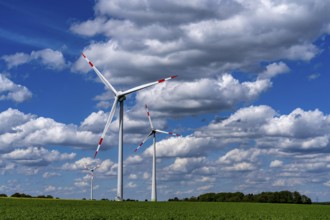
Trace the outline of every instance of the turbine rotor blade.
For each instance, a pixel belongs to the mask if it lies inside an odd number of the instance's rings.
[[[162,133],[174,136],[183,136],[181,135],[176,133],[164,131],[156,129],[155,131],[159,133]]]
[[[145,103],[145,110],[146,110],[150,125],[152,130],[154,130],[154,129],[151,119],[150,113],[147,105]]]
[[[118,93],[117,91],[110,83],[103,75],[96,67],[88,58],[83,52],[82,54],[83,58],[85,59],[87,63],[91,66],[98,76],[105,85],[112,90],[112,91],[116,96]]]
[[[153,133],[155,131],[151,131],[143,140],[140,144],[134,151],[135,152],[142,146]]]
[[[104,129],[101,137],[98,144],[96,151],[94,155],[94,158],[96,158],[96,154],[97,155],[102,143],[106,133],[107,132],[109,128],[115,113],[118,100],[118,97],[116,96],[114,101],[109,115]]]
[[[125,95],[126,95],[145,88],[152,86],[156,84],[162,83],[169,80],[178,77],[176,76],[173,76],[166,78],[158,80],[158,81],[153,82],[141,85],[125,91],[122,93],[120,94]]]

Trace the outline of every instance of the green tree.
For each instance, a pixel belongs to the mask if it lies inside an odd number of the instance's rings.
[[[205,193],[207,194],[203,194],[199,196],[199,201],[212,202],[216,201],[216,194],[214,193]]]
[[[299,192],[295,191],[294,193],[293,191],[293,203],[300,204],[302,203],[302,198]]]
[[[304,195],[302,195],[301,198],[302,203],[305,204],[312,204],[312,202],[310,198]]]

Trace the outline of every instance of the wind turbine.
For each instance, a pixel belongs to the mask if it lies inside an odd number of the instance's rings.
[[[91,184],[89,185],[91,185],[90,192],[91,196],[90,194],[90,199],[93,200],[93,187],[94,173],[95,169],[96,169],[101,165],[92,166],[88,167],[85,163],[84,167],[86,167],[84,168],[90,171],[91,180]]]
[[[157,202],[156,180],[156,133],[162,133],[175,136],[180,136],[182,135],[171,132],[163,131],[158,129],[154,129],[151,119],[150,113],[148,109],[147,105],[145,105],[145,109],[148,117],[151,130],[148,134],[140,144],[135,150],[135,152],[146,142],[148,138],[152,136],[153,138],[153,157],[152,176],[152,182],[151,197],[151,201]]]
[[[95,66],[87,57],[84,53],[81,54],[86,61],[93,69],[104,84],[114,93],[115,97],[111,110],[109,115],[104,129],[98,144],[94,157],[95,158],[98,152],[103,141],[105,135],[112,121],[116,108],[118,101],[120,106],[119,119],[119,133],[118,156],[118,163],[117,186],[117,192],[116,201],[123,201],[123,122],[124,106],[124,102],[126,98],[126,95],[157,84],[162,83],[166,81],[178,77],[176,76],[172,76],[167,78],[161,79],[157,81],[145,84],[129,89],[125,91],[117,91]]]

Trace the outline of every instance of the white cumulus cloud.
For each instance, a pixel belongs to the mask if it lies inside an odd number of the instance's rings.
[[[18,103],[23,102],[31,98],[32,96],[32,94],[30,90],[26,87],[15,83],[8,78],[3,74],[0,74],[0,101],[3,100],[10,100]]]
[[[8,68],[11,68],[24,64],[34,61],[37,61],[48,68],[57,70],[61,70],[67,67],[64,56],[63,56],[62,52],[54,50],[48,48],[41,50],[37,51],[33,51],[29,54],[23,53],[18,53],[11,55],[6,55],[2,56],[2,58],[7,64]]]
[[[109,39],[102,42],[93,42],[85,48],[85,52],[94,60],[96,65],[104,71],[107,76],[112,72],[112,79],[115,84],[136,82],[136,76],[140,77],[142,81],[152,80],[155,76],[162,77],[165,72],[186,76],[183,80],[204,78],[214,77],[220,73],[235,69],[245,70],[256,69],[260,64],[260,60],[271,62],[283,59],[309,61],[322,51],[313,42],[318,36],[328,32],[330,16],[327,10],[329,2],[325,1],[311,2],[307,1],[303,2],[295,0],[290,2],[257,0],[252,3],[244,1],[199,1],[181,3],[171,0],[158,2],[148,0],[138,3],[133,0],[124,3],[118,0],[113,1],[99,0],[94,6],[95,17],[86,21],[74,23],[70,28],[73,32],[90,37],[97,35],[102,35]],[[88,69],[87,65],[83,66],[83,60],[79,59],[74,68],[77,71],[86,72]],[[275,73],[267,73],[268,77]],[[278,65],[284,67],[280,61]]]

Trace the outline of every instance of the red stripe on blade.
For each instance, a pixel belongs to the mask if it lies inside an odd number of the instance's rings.
[[[178,77],[177,76],[176,74],[175,76],[171,76],[171,79]]]
[[[85,59],[86,57],[84,53],[83,52],[82,55]]]
[[[101,145],[103,141],[103,139],[102,137],[99,141],[99,145]]]
[[[89,64],[92,68],[94,66],[92,62],[89,61]]]
[[[165,81],[165,79],[160,79],[162,80],[158,80],[158,83],[161,83]]]
[[[97,150],[94,155],[94,157],[95,159],[98,152]]]

